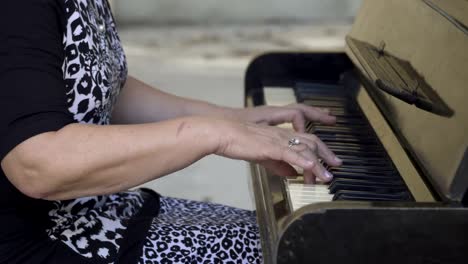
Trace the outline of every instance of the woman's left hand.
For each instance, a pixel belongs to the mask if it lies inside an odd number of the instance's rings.
[[[236,115],[240,120],[257,124],[278,125],[284,123],[292,123],[295,130],[298,132],[305,133],[305,125],[306,121],[313,121],[328,125],[333,125],[336,121],[336,117],[332,116],[329,109],[327,109],[309,106],[302,104],[292,104],[290,105],[280,107],[276,106],[264,106],[252,108],[246,108],[237,110]]]

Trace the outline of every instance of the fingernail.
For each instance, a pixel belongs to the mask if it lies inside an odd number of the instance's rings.
[[[342,160],[340,158],[336,157],[333,159],[338,163],[342,163]]]
[[[325,176],[327,180],[329,180],[333,178],[333,176],[329,171],[325,171]]]

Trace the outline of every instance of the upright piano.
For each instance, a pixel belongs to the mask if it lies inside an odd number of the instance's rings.
[[[330,109],[337,118],[335,127],[311,122],[307,123],[307,133],[314,133],[332,149],[344,162],[340,168],[329,168],[335,177],[330,183],[304,184],[299,172],[296,178],[286,178],[274,175],[257,164],[251,164],[252,180],[265,263],[468,263],[468,25],[468,0],[366,0],[363,4],[348,36],[344,52],[273,52],[262,55],[253,60],[247,69],[245,81],[245,105],[249,107],[265,105],[284,105],[297,102]]]

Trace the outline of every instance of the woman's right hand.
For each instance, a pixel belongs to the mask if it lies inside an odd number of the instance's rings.
[[[247,123],[242,123],[226,121],[219,121],[224,122],[221,126],[217,121],[216,130],[219,136],[219,144],[214,154],[234,159],[239,159],[253,162],[257,162],[274,173],[281,176],[293,176],[298,175],[296,171],[291,165],[297,166],[303,169],[305,183],[315,183],[317,177],[326,182],[330,181],[333,177],[331,173],[326,170],[319,160],[322,160],[331,166],[340,166],[342,162],[318,137],[312,134],[301,133],[277,127]],[[289,146],[289,141],[294,138],[299,139],[300,145]]]

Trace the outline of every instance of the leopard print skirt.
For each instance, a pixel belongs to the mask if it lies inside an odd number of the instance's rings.
[[[217,204],[162,197],[149,190],[138,190],[109,195],[88,197],[67,201],[56,201],[54,209],[49,212],[49,216],[53,225],[47,232],[50,239],[64,245],[82,259],[73,263],[137,263],[141,264],[158,263],[261,263],[262,258],[259,237],[259,233],[254,212],[239,209]]]
[[[160,202],[161,208],[159,216],[153,220],[143,248],[143,254],[138,264],[175,263],[261,263],[261,251],[259,239],[259,231],[257,226],[254,212],[239,209],[216,204],[162,197]]]

